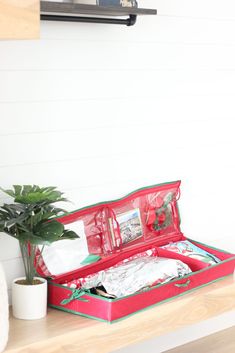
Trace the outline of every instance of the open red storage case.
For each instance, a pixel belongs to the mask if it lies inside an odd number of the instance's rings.
[[[77,222],[82,222],[87,242],[89,253],[99,255],[100,259],[94,263],[89,264],[68,272],[56,275],[49,273],[43,259],[40,264],[40,274],[49,276],[49,306],[76,314],[100,320],[111,322],[132,314],[138,311],[169,299],[224,277],[233,273],[235,265],[235,255],[195,241],[184,236],[180,228],[180,217],[177,202],[180,192],[180,181],[146,187],[133,192],[118,200],[107,202],[102,202],[98,204],[83,208],[57,219],[61,223],[68,224],[68,228]],[[137,256],[149,251],[160,257],[180,260],[189,266],[192,272],[182,277],[178,277],[166,283],[158,283],[139,292],[116,299],[112,299],[93,294],[80,288],[69,288],[65,283],[82,278],[106,269],[128,258]],[[218,259],[218,263],[210,265],[210,263],[162,248],[162,246],[185,240],[189,241]]]

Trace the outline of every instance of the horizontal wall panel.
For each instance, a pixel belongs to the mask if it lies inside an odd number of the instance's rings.
[[[156,53],[156,46],[154,43],[116,42],[110,41],[109,45],[104,41],[93,42],[79,41],[69,39],[63,42],[63,51],[61,51],[61,41],[55,41],[52,47],[51,41],[41,40],[40,42],[34,41],[19,43],[7,43],[4,47],[4,52],[0,59],[1,66],[0,70],[41,70],[58,70],[81,71],[92,70],[96,71],[105,67],[106,70],[121,70],[126,71],[137,70],[148,70],[155,69],[156,65],[163,68],[168,67],[175,67],[171,56],[175,56],[175,60],[177,60],[177,56],[181,56],[182,47],[172,46],[161,44]],[[18,59],[16,64],[14,59],[11,55],[17,48],[19,49]],[[38,55],[39,50],[44,52],[43,58]],[[29,58],[27,54],[28,50],[33,51]],[[87,57],[87,51],[91,53]],[[166,56],[169,59],[166,61]]]
[[[101,99],[105,96],[108,99],[117,97],[134,96],[138,99],[146,96],[151,97],[170,95],[181,96],[182,94],[186,96],[195,95],[234,96],[235,88],[233,83],[235,79],[235,71],[215,72],[206,71],[200,72],[194,72],[189,70],[183,77],[181,71],[166,71],[134,72],[128,72],[128,81],[126,81],[126,76],[122,73],[115,71],[111,73],[104,71],[83,73],[85,72],[44,72],[0,72],[0,102],[55,100],[80,100],[93,98],[94,99]],[[24,90],[20,89],[24,81]],[[102,81],[102,90],[100,87]]]
[[[234,168],[235,163],[232,157],[232,144],[223,146],[218,144],[216,149],[216,144],[200,148],[200,144],[193,146],[186,146],[183,148],[175,148],[171,141],[167,141],[161,146],[159,146],[152,150],[136,153],[134,146],[125,153],[121,155],[114,155],[110,157],[105,156],[96,158],[70,159],[38,163],[36,162],[24,165],[16,164],[1,168],[2,187],[7,187],[13,184],[29,184],[33,183],[45,185],[56,185],[65,189],[74,186],[85,186],[109,183],[110,182],[127,181],[137,177],[143,178],[151,174],[152,176],[165,175],[177,175],[181,178],[195,178],[195,174],[201,183],[204,179],[213,177],[225,179],[231,168]],[[170,143],[173,148],[168,148]],[[235,172],[233,169],[229,172]]]
[[[16,278],[23,276],[24,276],[24,271],[22,258],[14,258],[14,259],[3,261],[2,262],[3,269],[5,273],[6,277],[7,284],[8,288],[11,288],[12,281]]]
[[[229,218],[233,218],[233,211],[229,209],[227,213],[228,220],[225,226],[223,215],[221,217],[220,206],[219,204],[220,200],[219,195],[216,199],[213,195],[208,195],[208,197],[203,199],[198,196],[194,198],[189,199],[186,194],[186,197],[182,197],[182,199],[179,204],[182,218],[181,228],[185,236],[199,241],[205,243],[210,243],[216,247],[221,246],[217,243],[217,239],[219,239],[233,236],[233,232],[232,230],[233,226]],[[234,246],[232,242],[229,242],[226,247],[222,244],[221,248],[226,250],[234,251]],[[201,187],[197,189],[198,192],[206,194],[207,190],[206,187]],[[190,201],[190,213],[188,211],[188,207]],[[215,205],[214,207],[209,205]],[[206,201],[209,200],[209,203]],[[215,210],[218,209],[218,212]]]
[[[24,103],[26,102],[10,103],[0,103],[0,107],[1,115],[4,120],[4,126],[1,127],[0,136],[11,134],[21,134],[55,132],[81,131],[85,129],[93,130],[97,130],[97,134],[102,134],[103,139],[103,128],[127,127],[143,125],[143,116],[145,116],[145,122],[147,123],[155,120],[155,114],[150,114],[146,117],[146,105],[152,111],[156,108],[156,103],[152,99],[135,101],[136,99],[125,97],[122,99],[114,99],[108,100],[104,98],[98,100],[66,101],[36,102]],[[127,119],[125,112],[129,110],[131,105],[134,114],[130,114]],[[161,105],[164,110],[166,102]]]
[[[214,241],[215,247],[217,247],[229,252],[235,253],[235,249],[234,236],[224,236],[226,237],[219,238]]]
[[[59,72],[46,72],[0,72],[0,79],[1,84],[0,89],[0,102],[9,101],[29,101],[52,100],[63,100],[74,99],[79,100],[92,98],[97,100],[106,97],[106,99],[119,96],[122,97],[131,94],[141,96],[141,92],[143,93],[144,89],[147,85],[151,76],[153,80],[156,73],[132,73],[128,73],[128,85],[122,83],[126,81],[126,76],[117,72],[110,73],[105,71],[95,72]],[[21,89],[22,82],[24,82],[24,90]],[[138,86],[141,82],[141,87]]]
[[[233,70],[235,69],[235,57],[234,50],[235,44],[211,43],[207,45],[203,44],[171,43],[146,42],[140,43],[130,42],[116,42],[110,41],[110,43],[99,41],[93,43],[89,42],[69,39],[63,42],[63,51],[61,51],[61,40],[55,41],[51,46],[51,41],[43,40],[38,41],[12,42],[8,42],[4,44],[4,49],[0,58],[0,71],[10,70],[17,71],[23,70],[26,71],[43,71],[47,70],[54,71],[58,70],[73,71],[98,71],[103,67],[106,71],[115,70],[127,72],[137,70],[171,70]],[[14,54],[17,49],[17,62],[15,62]],[[3,45],[0,41],[0,50]],[[43,56],[38,54],[43,51]],[[31,56],[27,55],[30,50]],[[87,52],[91,53],[87,57]]]
[[[147,97],[138,100],[133,97],[125,97],[121,99],[107,99],[103,98],[99,100],[68,101],[18,102],[0,103],[0,107],[1,117],[4,122],[1,127],[0,136],[7,135],[27,134],[34,133],[61,132],[80,131],[86,129],[96,129],[98,134],[103,134],[106,128],[114,127],[112,128],[121,127],[131,129],[132,126],[140,126],[155,123],[159,133],[164,124],[191,123],[200,122],[207,125],[211,123],[216,126],[222,125],[228,123],[230,127],[234,120],[235,115],[233,99],[229,96],[219,96],[215,99],[214,95],[176,96],[167,95],[163,97]]]
[[[14,254],[14,257],[20,257],[20,252],[18,240],[17,240],[10,236],[4,233],[1,233],[0,231],[0,261],[3,261],[11,259],[13,254]],[[1,195],[0,202],[3,200],[1,199],[3,196],[1,192]]]
[[[210,19],[235,20],[235,5],[233,0],[223,0],[223,7],[220,0],[209,1],[197,0],[198,1],[190,0],[154,0],[140,0],[139,3],[147,7],[155,5],[158,9],[158,13],[159,15],[163,14],[173,16],[180,16],[201,18]]]
[[[56,185],[61,188],[65,189],[74,186],[85,186],[101,184],[103,185],[113,181],[126,181],[133,178],[148,175],[149,172],[142,166],[144,165],[151,169],[152,175],[158,175],[159,165],[166,159],[170,161],[170,157],[172,156],[172,152],[167,149],[164,153],[164,157],[160,155],[156,164],[152,154],[140,154],[131,149],[125,155],[119,156],[92,158],[86,158],[79,160],[71,160],[57,161],[45,163],[35,163],[27,165],[14,165],[7,167],[1,168],[1,177],[4,181],[3,187],[7,187],[13,184],[27,184]],[[180,164],[174,159],[166,170],[169,172],[174,167]],[[177,169],[173,171],[176,173]],[[122,168],[123,163],[124,167]]]
[[[125,159],[127,155],[133,154],[137,155],[151,154],[154,149],[160,151],[164,149],[167,144],[174,143],[175,149],[180,149],[189,148],[192,152],[205,151],[205,152],[215,145],[220,146],[219,150],[228,151],[223,157],[225,161],[230,159],[230,147],[234,141],[233,122],[228,120],[226,124],[217,121],[213,123],[213,130],[211,127],[211,122],[189,122],[167,124],[161,123],[156,126],[155,122],[135,126],[135,124],[124,127],[111,127],[100,129],[85,129],[80,131],[79,128],[68,131],[61,131],[25,134],[26,135],[14,135],[14,145],[8,135],[2,136],[0,140],[1,159],[0,164],[0,168],[11,165],[37,164],[61,162],[65,161],[76,161],[82,165],[92,164],[95,159],[100,158],[105,158],[110,159],[114,156],[119,156]],[[186,128],[187,134],[184,133]]]

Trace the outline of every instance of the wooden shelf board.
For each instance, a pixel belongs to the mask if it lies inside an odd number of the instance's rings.
[[[175,331],[181,328],[198,323],[221,314],[235,309],[235,286],[232,275],[227,278],[199,289],[173,300],[138,313],[122,321],[112,324],[104,323],[74,315],[63,312],[57,310],[49,309],[47,317],[43,319],[34,321],[28,321],[18,320],[11,317],[10,324],[10,337],[6,353],[20,353],[32,351],[35,353],[44,352],[54,352],[58,353],[74,351],[74,352],[93,353],[108,353],[121,348]]]
[[[193,352],[208,353],[235,353],[235,339],[234,341],[235,333],[235,326],[231,327],[231,328],[224,330],[192,342],[167,351],[164,353],[189,353]]]
[[[138,15],[157,15],[157,10],[153,9],[149,9],[130,7],[118,7],[91,5],[80,4],[68,3],[55,2],[45,1],[41,1],[41,14],[51,14],[70,15],[75,15],[102,16],[115,16]]]

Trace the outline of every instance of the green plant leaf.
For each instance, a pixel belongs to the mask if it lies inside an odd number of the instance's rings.
[[[69,230],[64,230],[63,234],[61,238],[62,239],[72,239],[70,240],[80,238],[78,234],[73,231]]]
[[[44,192],[49,192],[57,189],[56,188],[55,186],[47,186],[49,187],[45,187],[41,188],[41,191]]]
[[[10,218],[9,213],[5,210],[0,208],[0,220],[5,220]]]
[[[34,227],[35,226],[43,220],[43,209],[40,209],[36,212],[32,211],[31,216],[30,224]]]
[[[27,243],[28,242],[33,245],[50,245],[51,243],[52,242],[48,239],[44,239],[41,237],[34,234],[30,232],[20,233],[19,241],[23,244]]]
[[[7,190],[6,188],[6,190],[0,187],[0,190],[9,195],[12,197],[14,197],[14,191],[12,190]]]
[[[34,232],[37,236],[39,236],[43,238],[51,238],[49,239],[55,238],[55,240],[59,239],[62,235],[64,230],[64,225],[60,223],[57,221],[52,221],[48,222],[40,223],[35,227]]]
[[[0,210],[4,210],[9,214],[17,214],[17,213],[19,214],[25,212],[27,212],[27,207],[26,209],[25,205],[17,204],[5,204],[2,206],[0,206]]]
[[[20,195],[23,188],[21,185],[13,185],[14,190],[15,192],[15,196]]]
[[[24,195],[17,195],[15,198],[15,202],[23,203],[25,204],[29,204],[41,202],[44,200],[45,200],[45,196],[39,192],[30,192]]]
[[[17,212],[13,209],[15,208],[10,207],[13,205],[9,204],[3,204],[5,205],[1,206],[1,209],[6,212],[7,212],[8,216],[8,218],[14,218],[17,214]]]
[[[32,190],[32,186],[30,185],[23,185],[23,186],[22,190],[20,194],[25,195],[26,195]]]

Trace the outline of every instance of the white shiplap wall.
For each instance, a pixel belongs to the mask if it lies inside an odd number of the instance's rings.
[[[158,16],[139,18],[134,28],[106,25],[43,22],[41,26],[41,41],[0,41],[0,163],[1,186],[6,188],[14,184],[32,183],[58,186],[74,204],[67,204],[69,210],[102,200],[120,197],[140,186],[178,179],[183,181],[181,202],[182,228],[188,236],[229,249],[234,237],[233,211],[235,194],[234,129],[235,108],[234,104],[235,84],[235,5],[233,0],[142,0],[138,4],[158,9]],[[9,289],[12,278],[23,274],[18,244],[4,234],[0,234],[0,258],[6,271]],[[4,195],[0,193],[0,202],[6,201]]]

